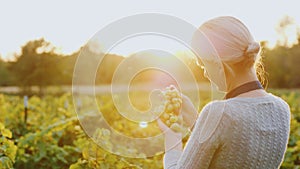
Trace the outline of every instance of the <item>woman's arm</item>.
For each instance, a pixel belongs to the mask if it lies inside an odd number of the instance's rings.
[[[202,168],[209,168],[209,166],[217,149],[221,146],[222,140],[221,135],[224,134],[224,126],[220,123],[227,124],[224,122],[223,113],[224,108],[223,105],[212,103],[205,107],[198,118],[192,133],[183,151],[181,151],[178,149],[171,149],[165,153],[164,160],[164,169],[174,169],[178,168],[182,169],[187,168],[185,169]],[[168,144],[166,139],[166,146]]]

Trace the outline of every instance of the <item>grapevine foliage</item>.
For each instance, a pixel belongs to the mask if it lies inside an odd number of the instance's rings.
[[[42,98],[35,96],[29,97],[28,118],[26,124],[24,121],[24,116],[23,97],[0,94],[0,169],[18,168],[27,169],[38,168],[49,169],[53,169],[69,168],[74,169],[115,168],[120,169],[125,168],[143,168],[156,169],[163,168],[162,162],[163,156],[163,152],[158,152],[154,157],[147,157],[133,149],[120,146],[115,143],[111,142],[111,135],[109,130],[104,128],[96,128],[92,137],[88,137],[81,127],[78,118],[91,122],[90,127],[94,127],[95,117],[92,113],[86,116],[77,116],[74,109],[71,94],[66,94],[59,97],[55,96],[46,96]],[[271,92],[287,101],[291,108],[291,128],[288,147],[281,168],[286,169],[300,168],[300,92],[287,90],[272,90]],[[139,127],[139,125],[124,119],[117,111],[110,96],[97,97],[97,101],[102,104],[101,110],[103,116],[112,128],[129,136],[142,138],[156,135],[161,133],[155,121],[144,128]],[[108,152],[109,149],[118,150],[119,154],[129,153],[135,155],[140,158],[130,158]],[[181,120],[177,117],[174,119],[165,119],[176,123]],[[172,110],[174,116],[178,114],[176,109]],[[100,147],[97,142],[100,142],[107,147]],[[202,107],[207,102],[201,102]],[[160,141],[152,144],[162,144]],[[82,102],[87,101],[83,97]],[[83,106],[82,111],[85,111]],[[201,98],[202,101],[206,99]],[[164,114],[160,117],[163,118]]]
[[[7,169],[13,168],[13,164],[15,161],[17,146],[15,145],[13,140],[9,140],[12,138],[12,134],[10,130],[5,128],[4,124],[0,122],[0,168]]]

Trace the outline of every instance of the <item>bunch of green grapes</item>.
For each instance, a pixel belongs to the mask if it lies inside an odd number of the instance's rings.
[[[176,88],[176,87],[172,85],[168,87],[161,93],[164,95],[165,100],[164,104],[164,108],[163,112],[161,116],[162,121],[175,132],[182,132],[182,127],[183,119],[181,114],[180,116],[180,109],[182,104],[182,100],[179,92]]]

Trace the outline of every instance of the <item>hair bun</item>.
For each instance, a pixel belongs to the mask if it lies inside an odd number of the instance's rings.
[[[252,54],[257,54],[259,52],[260,48],[260,47],[259,43],[255,42],[251,42],[253,43],[250,43],[245,51],[246,56],[247,55]]]

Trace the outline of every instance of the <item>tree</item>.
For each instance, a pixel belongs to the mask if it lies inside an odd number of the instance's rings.
[[[265,67],[265,69],[268,75],[269,87],[276,88],[299,88],[300,86],[300,74],[298,66],[299,66],[300,62],[300,44],[296,44],[291,47],[281,46],[276,46],[275,48],[271,49],[266,48],[264,49],[263,60]]]
[[[48,42],[43,39],[36,40],[30,41],[23,46],[21,52],[20,56],[17,56],[17,60],[10,66],[10,70],[15,74],[17,84],[22,87],[26,90],[31,86],[36,85],[40,88],[40,94],[42,94],[44,87],[48,85],[52,85],[59,81],[59,77],[61,70],[58,66],[60,64],[56,64],[61,60],[61,56],[55,53],[55,48]]]
[[[13,84],[13,79],[14,81],[12,74],[11,76],[11,72],[8,69],[8,67],[9,63],[4,61],[0,58],[0,78],[1,76],[0,81],[0,86],[8,86]]]

